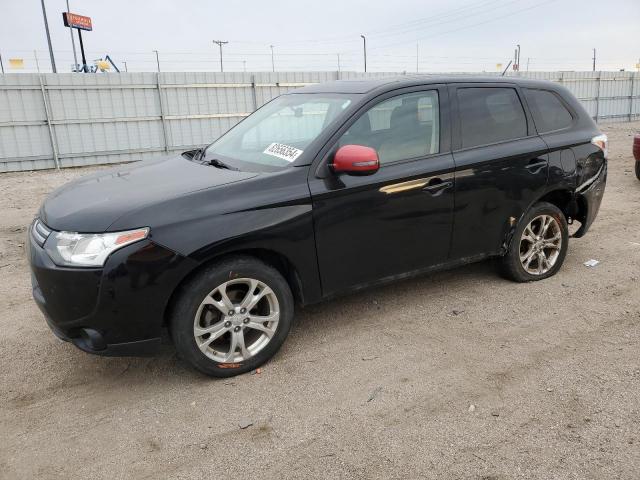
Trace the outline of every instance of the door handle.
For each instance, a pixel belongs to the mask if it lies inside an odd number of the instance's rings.
[[[432,178],[428,183],[422,190],[425,191],[435,196],[441,194],[445,190],[453,186],[453,181],[444,181],[440,178]]]
[[[528,165],[527,164],[525,168],[530,171],[529,172],[533,174],[537,174],[540,170],[547,166],[547,161],[545,160],[541,160],[543,161],[536,159],[530,161]]]

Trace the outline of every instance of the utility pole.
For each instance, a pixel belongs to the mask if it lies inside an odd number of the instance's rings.
[[[41,3],[46,34],[48,45],[49,50],[52,69],[52,73],[57,73],[54,56],[52,46],[49,30],[45,7],[44,0],[41,0]]]
[[[157,72],[158,72],[162,71],[160,69],[159,56],[159,52],[157,50],[153,50],[153,52],[155,52],[156,59],[157,63]]]
[[[364,71],[366,74],[367,70],[367,58],[366,43],[366,39],[365,35],[360,35],[363,40],[363,44],[364,60]]]
[[[593,55],[592,62],[593,60],[592,67],[592,71],[596,72],[596,50],[597,49],[593,48]]]
[[[128,62],[124,61],[123,62],[125,68],[125,72],[128,72],[127,63]]]
[[[220,72],[223,72],[223,63],[222,50],[222,46],[229,43],[228,41],[217,40],[213,40],[213,43],[218,45],[219,46],[220,58]]]
[[[77,61],[77,57],[74,38],[73,35],[73,28],[69,28],[70,33],[70,37],[71,39],[74,58],[74,71],[77,71],[78,62]],[[68,15],[70,13],[69,0],[66,0],[67,10]]]
[[[4,66],[2,60],[2,56],[0,52],[0,66],[2,74],[6,73],[4,71]]]
[[[530,59],[531,58],[527,57],[526,70],[528,73],[529,69],[529,65]]]
[[[83,42],[82,37],[82,31],[79,27],[77,30],[78,31],[79,41],[81,53],[83,69],[83,72],[88,73],[89,73],[89,68],[87,64]]]
[[[275,72],[274,54],[274,45],[270,45],[271,53],[271,59],[272,67],[272,71]]]
[[[516,61],[517,66],[517,70],[519,73],[520,69],[520,57],[521,49],[520,44],[517,44],[517,63]]]
[[[340,59],[340,55],[338,52],[337,57],[337,64],[338,72],[342,71],[341,70]]]

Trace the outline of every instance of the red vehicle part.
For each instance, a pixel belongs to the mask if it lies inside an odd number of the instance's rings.
[[[635,160],[635,172],[638,179],[640,180],[640,134],[636,134],[634,137],[633,146],[633,153]]]

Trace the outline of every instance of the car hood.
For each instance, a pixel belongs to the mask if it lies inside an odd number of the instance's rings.
[[[179,155],[155,160],[147,160],[98,172],[71,182],[54,191],[45,201],[40,210],[39,216],[46,225],[55,230],[82,232],[105,232],[120,217],[143,207],[189,194],[198,191],[245,180],[257,176],[252,172],[245,172],[223,169],[192,162]],[[135,225],[141,227],[146,225]]]

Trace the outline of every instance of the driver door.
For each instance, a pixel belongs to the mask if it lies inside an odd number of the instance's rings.
[[[330,164],[337,148],[347,144],[365,145],[377,150],[381,169],[369,176],[338,175],[325,168],[326,174],[317,176],[312,173],[309,183],[312,199],[317,252],[323,292],[326,296],[351,288],[412,273],[447,261],[451,240],[454,199],[454,164],[450,149],[449,110],[448,95],[445,86],[429,85],[390,92],[371,101],[333,137],[333,146],[323,160]]]

